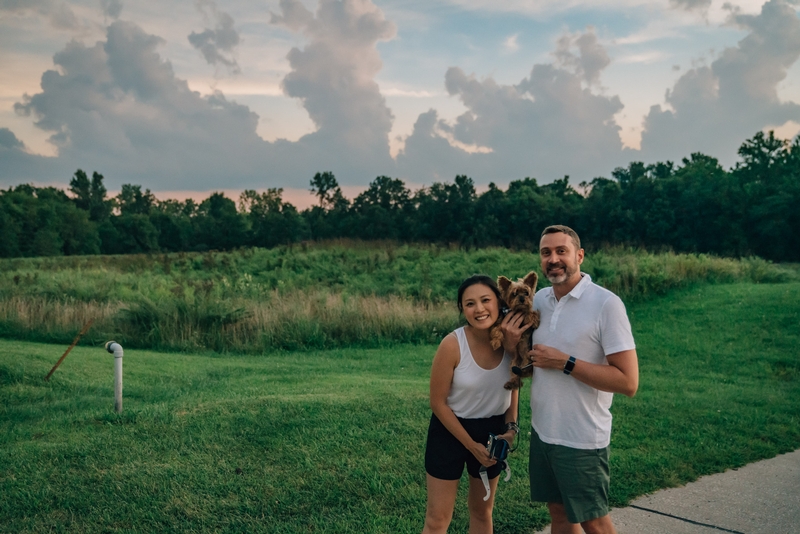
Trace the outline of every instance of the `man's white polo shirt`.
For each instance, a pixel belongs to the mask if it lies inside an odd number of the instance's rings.
[[[580,360],[598,364],[608,364],[605,356],[636,348],[624,304],[615,294],[593,283],[589,275],[582,273],[582,280],[566,295],[557,301],[551,287],[543,289],[535,295],[534,308],[540,312],[541,318],[540,326],[533,332],[533,343],[554,347]],[[614,394],[597,390],[558,370],[536,368],[533,375],[531,397],[532,425],[543,442],[581,449],[599,449],[609,445],[612,422],[610,409]]]

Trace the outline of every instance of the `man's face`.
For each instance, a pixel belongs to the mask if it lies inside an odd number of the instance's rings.
[[[540,242],[540,251],[541,267],[544,274],[553,285],[561,284],[579,275],[579,267],[583,260],[584,254],[583,249],[578,249],[570,236],[564,233],[559,232],[544,235]]]

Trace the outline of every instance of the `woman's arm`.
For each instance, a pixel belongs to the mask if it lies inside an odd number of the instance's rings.
[[[454,437],[477,458],[481,464],[487,467],[493,465],[497,462],[489,458],[485,445],[475,442],[469,435],[458,420],[452,410],[447,404],[447,399],[449,395],[455,369],[459,365],[460,357],[458,342],[454,334],[449,334],[442,341],[433,360],[430,383],[430,405],[434,414]]]
[[[498,436],[509,442],[509,444],[513,444],[515,438],[519,432],[518,421],[519,414],[518,413],[518,404],[519,390],[512,390],[511,395],[511,403],[505,414],[505,421],[507,425],[513,422],[514,428],[510,428]]]

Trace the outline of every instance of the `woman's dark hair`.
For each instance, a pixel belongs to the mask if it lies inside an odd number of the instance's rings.
[[[488,276],[483,274],[475,274],[464,280],[458,288],[457,301],[457,305],[460,312],[463,312],[462,300],[465,290],[472,285],[481,284],[490,288],[496,296],[501,306],[503,302],[500,292],[494,280]]]

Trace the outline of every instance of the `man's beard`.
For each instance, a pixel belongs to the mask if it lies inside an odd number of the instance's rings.
[[[566,264],[557,264],[559,265],[554,265],[548,268],[548,272],[546,274],[547,279],[549,280],[551,284],[555,285],[563,283],[571,277],[576,271],[568,268]],[[550,268],[560,268],[563,272],[560,274],[550,274]]]

